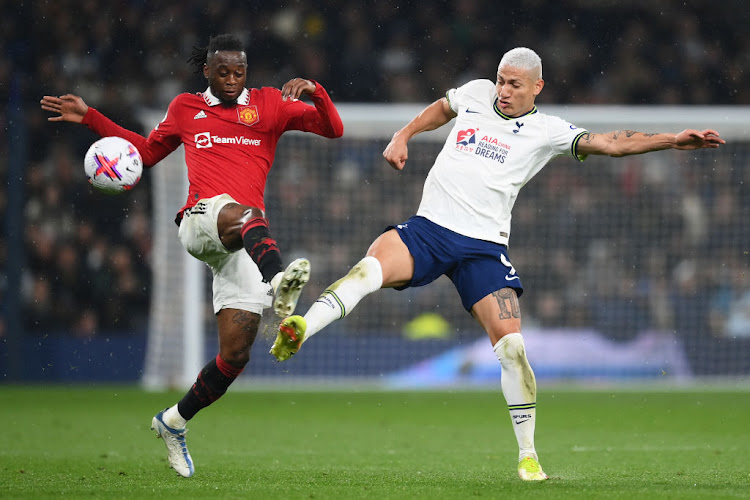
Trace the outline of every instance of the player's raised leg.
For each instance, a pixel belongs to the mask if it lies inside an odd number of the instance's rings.
[[[268,221],[257,208],[238,206],[240,208],[245,209],[238,221],[242,224],[240,230],[242,241],[242,245],[260,270],[264,282],[270,282],[279,273],[283,270],[281,255],[275,239],[271,238],[268,226]],[[224,214],[236,214],[238,207],[225,207],[220,215],[219,224],[221,224]],[[234,229],[236,225],[233,220],[229,228]],[[227,239],[231,235],[227,234]],[[229,245],[227,248],[233,249]]]
[[[243,245],[261,272],[264,281],[270,283],[274,292],[273,309],[277,316],[283,318],[293,313],[302,290],[305,285],[309,280],[310,272],[310,264],[308,260],[303,258],[296,259],[283,270],[281,264],[281,256],[275,240],[271,238],[268,232],[268,221],[262,217],[253,217],[242,225],[242,235]]]
[[[361,260],[350,270],[348,274],[328,287],[306,313],[304,318],[300,316],[292,316],[282,321],[275,341],[270,352],[279,361],[284,361],[297,352],[304,341],[332,322],[344,318],[359,302],[365,296],[379,289],[382,283],[382,272],[380,263],[375,257],[369,256]]]
[[[276,240],[271,237],[269,232],[268,221],[260,209],[232,203],[223,207],[219,215],[217,223],[221,240],[227,249],[234,250],[243,247],[261,272],[263,281],[271,284],[274,293],[273,308],[277,316],[283,318],[293,313],[302,290],[309,279],[311,265],[307,259],[297,259],[283,269],[281,256]]]
[[[414,273],[414,264],[412,256],[395,229],[391,229],[380,235],[368,249],[367,256],[357,263],[345,276],[328,287],[320,296],[304,316],[293,316],[282,321],[279,332],[270,352],[279,361],[284,361],[297,352],[302,344],[330,323],[343,318],[367,295],[381,288],[399,286],[408,283]]]

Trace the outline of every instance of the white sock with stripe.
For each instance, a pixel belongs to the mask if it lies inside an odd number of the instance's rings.
[[[501,382],[502,390],[508,406],[512,423],[519,447],[519,460],[527,456],[531,456],[538,459],[535,449],[534,440],[536,409],[536,383],[534,373],[526,357],[524,340],[520,333],[512,333],[504,336],[496,343],[493,349],[501,364]]]
[[[380,288],[382,284],[382,269],[379,261],[375,257],[369,256],[361,260],[350,270],[348,274],[328,287],[320,296],[304,316],[307,324],[305,335],[305,341],[329,324],[348,315],[361,299]]]

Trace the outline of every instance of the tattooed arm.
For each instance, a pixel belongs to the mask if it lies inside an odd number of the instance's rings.
[[[677,134],[669,133],[645,133],[628,130],[615,131],[603,134],[587,133],[582,136],[577,145],[577,153],[582,155],[597,154],[618,157],[667,149],[691,150],[705,148],[716,148],[725,143],[719,136],[718,132],[709,129],[701,131],[688,129]]]

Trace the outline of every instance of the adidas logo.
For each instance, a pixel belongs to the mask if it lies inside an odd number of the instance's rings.
[[[203,110],[201,110],[194,116],[194,120],[195,119],[207,118],[207,116]]]

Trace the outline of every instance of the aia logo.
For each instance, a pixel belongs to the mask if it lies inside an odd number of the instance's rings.
[[[464,130],[458,131],[456,144],[458,145],[467,146],[471,144],[476,144],[476,134],[478,131],[478,129],[468,129]]]

